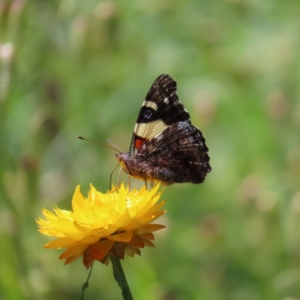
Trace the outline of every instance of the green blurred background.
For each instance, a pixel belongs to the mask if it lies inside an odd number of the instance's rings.
[[[134,298],[146,300],[159,299],[250,300],[267,299],[300,300],[300,36],[299,1],[259,0],[188,1],[156,0],[134,1],[24,0],[0,1],[0,266],[0,299],[77,299],[88,273],[79,260],[65,267],[58,257],[62,251],[41,249],[49,239],[38,233],[35,218],[40,215],[43,207],[50,209],[56,204],[61,208],[70,209],[70,201],[76,185],[80,184],[85,195],[91,183],[104,192],[109,186],[109,176],[116,164],[114,152],[77,139],[78,134],[103,143],[108,138],[127,152],[138,112],[149,87],[157,76],[163,73],[169,74],[177,81],[179,97],[189,111],[193,122],[204,133],[210,152],[212,171],[202,185],[178,184],[166,188],[164,195],[168,212],[162,221],[168,228],[156,234],[156,249],[144,248],[141,257],[126,258],[123,264]],[[85,299],[121,299],[120,291],[112,276],[112,268],[96,263]]]

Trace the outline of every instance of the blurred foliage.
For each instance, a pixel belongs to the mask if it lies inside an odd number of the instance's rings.
[[[0,233],[0,299],[77,299],[88,273],[79,260],[65,267],[58,259],[59,251],[41,249],[48,239],[38,233],[35,219],[43,207],[50,209],[56,204],[61,208],[69,209],[73,191],[78,183],[86,193],[91,182],[99,189],[108,189],[110,172],[116,165],[114,153],[107,149],[77,140],[78,134],[104,144],[107,137],[124,150],[128,149],[134,124],[143,99],[155,78],[162,73],[170,74],[178,82],[178,94],[191,115],[193,123],[202,130],[210,150],[212,170],[203,185],[179,184],[167,187],[164,194],[167,204],[166,229],[156,235],[156,249],[143,249],[142,257],[126,258],[123,265],[135,299],[202,299],[217,300],[300,299],[300,110],[299,1],[259,0],[190,1],[178,0],[112,1],[80,0],[0,0]],[[113,279],[111,268],[96,263],[85,299],[121,299],[120,291]]]

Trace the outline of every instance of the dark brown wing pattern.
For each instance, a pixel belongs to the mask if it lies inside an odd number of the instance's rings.
[[[178,122],[180,123],[175,123],[168,128],[157,137],[144,143],[137,154],[136,160],[139,161],[143,160],[147,162],[149,166],[154,166],[158,161],[158,166],[155,172],[161,181],[174,182],[181,182],[202,183],[207,175],[211,170],[209,162],[208,150],[201,132],[189,122]]]

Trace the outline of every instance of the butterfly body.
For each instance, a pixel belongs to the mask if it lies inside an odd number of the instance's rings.
[[[117,158],[121,167],[125,172],[134,177],[149,182],[159,182],[165,185],[187,182],[194,183],[202,183],[211,169],[209,162],[208,149],[205,144],[205,140],[199,130],[191,124],[189,113],[179,101],[176,91],[176,82],[168,75],[163,74],[156,79],[150,89],[143,104],[139,114],[132,139],[129,153],[123,153],[117,154]]]

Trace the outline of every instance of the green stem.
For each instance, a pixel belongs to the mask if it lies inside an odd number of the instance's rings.
[[[81,300],[85,299],[84,298],[84,294],[86,288],[87,289],[89,285],[89,281],[92,271],[93,267],[93,263],[90,268],[90,270],[86,281],[82,287],[82,293],[80,299]]]
[[[113,267],[113,271],[114,277],[122,291],[123,299],[126,300],[133,300],[133,298],[128,284],[126,279],[125,274],[122,267],[119,259],[112,255],[111,254],[110,258],[112,262]]]

